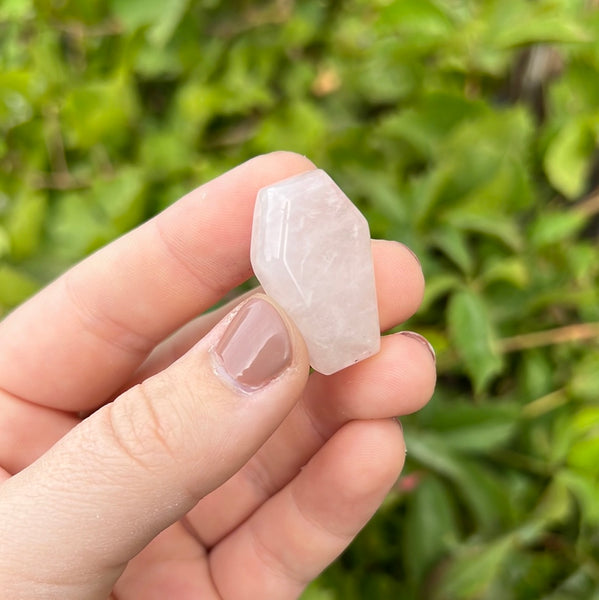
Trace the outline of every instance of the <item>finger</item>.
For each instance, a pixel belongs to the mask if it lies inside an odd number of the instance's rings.
[[[114,596],[120,600],[162,600],[171,598],[179,600],[193,599],[210,600],[221,600],[212,582],[206,552],[179,521],[162,532],[130,562],[114,587]]]
[[[375,356],[327,378],[313,372],[301,400],[274,434],[245,467],[219,488],[202,500],[187,516],[198,536],[210,548],[251,515],[253,511],[295,477],[303,466],[341,426],[356,419],[384,419],[412,412],[422,407],[433,393],[436,378],[434,359],[426,343],[412,335],[396,334],[382,338],[381,351]]]
[[[54,596],[66,599],[106,597],[127,562],[161,531],[182,517],[199,499],[224,482],[250,458],[286,416],[304,388],[308,374],[307,351],[294,325],[263,295],[240,306],[168,370],[135,387],[82,422],[37,461],[0,486],[0,588],[9,597],[44,597],[46,582],[52,582]]]
[[[412,252],[404,244],[383,240],[372,240],[372,250],[381,330],[386,331],[411,317],[416,311],[421,303],[424,291],[424,279],[420,263]],[[147,377],[163,369],[189,349],[199,339],[229,310],[248,295],[244,295],[218,310],[201,316],[185,326],[173,336],[158,346],[133,376],[133,382],[141,381]],[[246,294],[256,293],[251,291]]]
[[[398,242],[382,240],[373,240],[373,253],[375,277],[379,307],[379,315],[381,331],[385,331],[403,322],[412,316],[421,304],[424,292],[424,278],[421,266],[415,254],[406,246]]]
[[[195,190],[152,220],[88,258],[19,308],[0,324],[0,386],[13,395],[40,404],[71,411],[95,408],[121,386],[156,344],[187,321],[210,307],[228,291],[250,276],[249,250],[252,214],[257,191],[263,186],[314,167],[305,157],[289,153],[275,153],[254,159]]]
[[[349,419],[363,419],[382,418],[410,414],[422,408],[432,396],[436,382],[436,367],[434,350],[425,338],[413,332],[404,331],[383,338],[387,350],[373,357],[370,362],[364,361],[329,378],[315,372],[311,378],[304,396],[307,410],[323,436],[328,437]]]
[[[73,415],[31,403],[19,398],[15,398],[0,390],[0,465],[13,475],[30,464],[44,453],[51,446],[75,426],[80,420]]]
[[[294,480],[266,503],[242,525],[214,548],[209,558],[214,583],[223,598],[249,599],[262,598],[296,599],[308,582],[313,579],[342,552],[375,512],[398,477],[403,465],[405,452],[401,431],[395,422],[387,421],[351,422],[338,432],[307,465]],[[237,577],[230,577],[234,569]]]

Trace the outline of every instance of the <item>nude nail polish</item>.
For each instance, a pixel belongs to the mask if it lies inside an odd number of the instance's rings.
[[[268,301],[260,298],[252,298],[244,304],[229,325],[224,334],[215,347],[214,351],[227,375],[237,386],[246,391],[254,391],[263,387],[278,376],[291,364],[292,350],[288,329],[278,312]]]

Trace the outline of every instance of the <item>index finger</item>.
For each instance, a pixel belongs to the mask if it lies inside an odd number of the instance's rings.
[[[66,273],[8,316],[0,325],[0,387],[15,396],[40,404],[69,411],[90,410],[99,405],[126,381],[155,345],[190,319],[209,308],[228,291],[251,276],[249,253],[251,225],[255,197],[259,188],[315,167],[308,159],[292,153],[278,152],[253,159],[188,194],[156,217],[94,254]]]

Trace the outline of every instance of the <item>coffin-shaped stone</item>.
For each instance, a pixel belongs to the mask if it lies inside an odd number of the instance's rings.
[[[305,339],[312,367],[326,376],[375,354],[380,348],[379,321],[368,223],[361,213],[329,176],[323,170],[313,170],[282,181],[260,190],[256,201],[251,244],[251,260],[254,272],[264,289],[293,319]]]

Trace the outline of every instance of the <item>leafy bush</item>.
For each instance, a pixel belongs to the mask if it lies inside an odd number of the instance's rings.
[[[599,262],[597,258],[599,186],[599,8],[592,0],[330,0],[226,3],[218,0],[3,0],[0,6],[0,308],[5,313],[75,261],[154,214],[189,189],[253,155],[282,148],[305,153],[332,175],[368,216],[374,236],[407,242],[420,255],[428,282],[423,308],[408,326],[427,334],[438,351],[439,383],[437,394],[425,411],[404,420],[409,455],[407,469],[380,512],[345,555],[306,591],[305,599],[400,598],[464,599],[598,598],[599,577]]]

